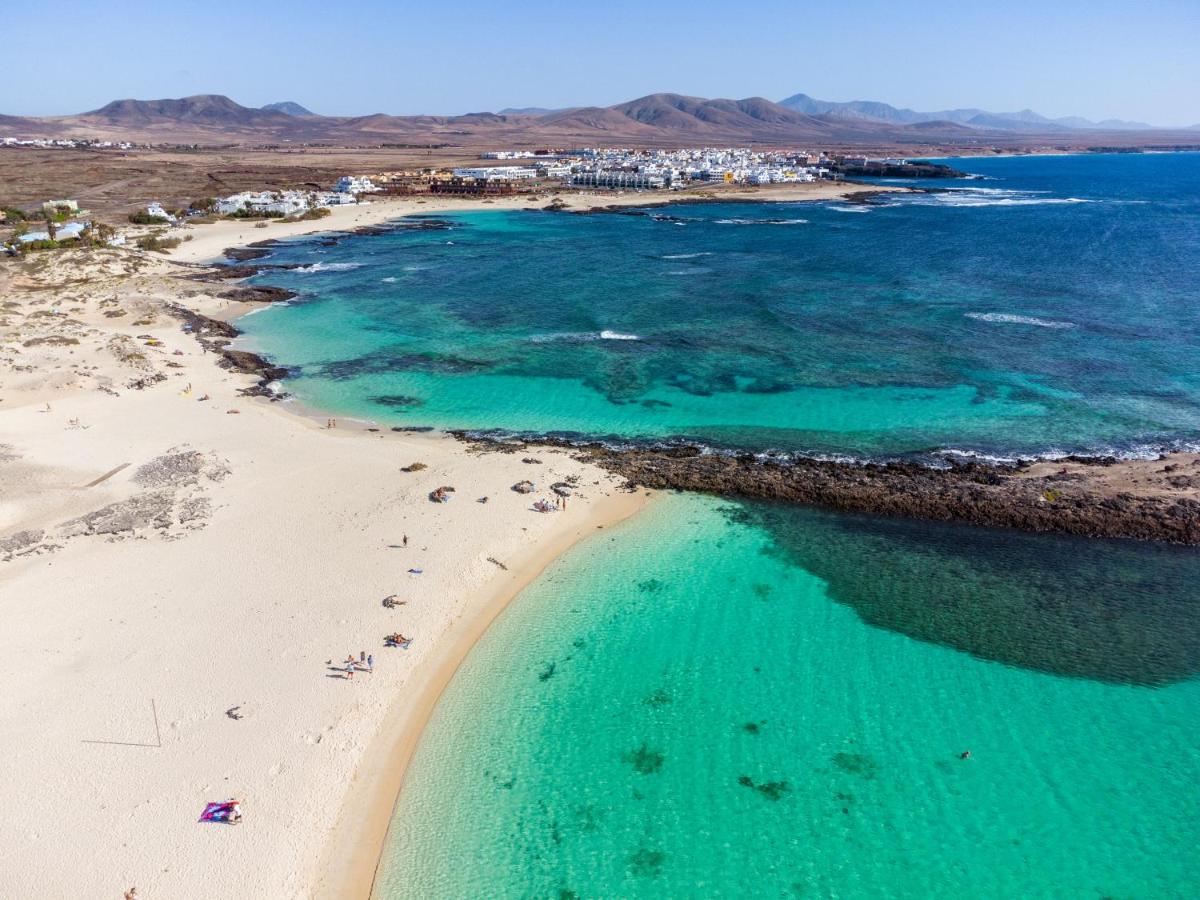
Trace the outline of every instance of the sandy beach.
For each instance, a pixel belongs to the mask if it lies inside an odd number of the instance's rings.
[[[199,266],[230,246],[379,224],[408,214],[547,205],[524,196],[489,200],[395,199],[339,208],[322,221],[268,224],[225,221],[176,229],[190,238],[166,257],[123,249],[45,253],[0,263],[0,617],[0,673],[7,685],[0,702],[0,792],[13,812],[0,823],[8,897],[116,897],[135,886],[139,900],[209,895],[285,898],[367,897],[403,773],[438,698],[471,647],[515,595],[568,547],[637,513],[652,494],[627,491],[623,478],[562,448],[487,453],[445,436],[399,432],[372,423],[336,420],[246,392],[258,379],[223,368],[171,310],[173,304],[222,321],[251,308],[222,296],[230,283],[195,281]],[[1130,492],[1194,496],[1195,456],[1100,469],[1069,461],[1037,464],[1020,477],[1086,476],[1115,498]],[[718,193],[722,200],[787,201],[829,199],[874,187],[819,184]],[[568,210],[650,205],[660,199],[642,194],[560,194]],[[245,820],[237,827],[197,822],[206,802],[240,799]],[[531,507],[557,481],[574,485],[566,510],[541,515]],[[407,649],[385,648],[384,637],[397,631],[413,640]],[[454,487],[449,503],[434,504],[428,496],[441,485]],[[525,478],[538,486],[529,496],[510,489]],[[372,657],[346,678],[345,660]]]
[[[237,894],[266,897],[367,896],[403,771],[437,698],[474,642],[513,596],[570,545],[637,512],[649,495],[622,490],[622,480],[557,450],[538,451],[539,465],[510,454],[480,453],[446,436],[404,433],[306,414],[295,405],[242,394],[256,378],[222,369],[167,308],[174,303],[215,319],[232,320],[249,308],[218,296],[228,285],[190,281],[194,264],[215,260],[230,246],[379,224],[403,215],[536,205],[522,196],[496,199],[391,199],[337,209],[320,221],[255,225],[234,220],[174,229],[186,239],[170,258],[123,250],[41,255],[0,265],[4,302],[0,346],[0,595],[2,672],[8,686],[0,703],[0,747],[9,763],[0,775],[0,791],[21,813],[0,823],[0,839],[20,863],[6,873],[15,896],[117,896],[136,886],[139,898]],[[867,189],[859,186],[820,184],[719,192],[720,199],[819,200]],[[663,201],[638,193],[579,192],[559,195],[570,211]],[[241,799],[245,818],[239,827],[197,823],[206,802]],[[540,515],[531,508],[551,482],[577,484],[566,511]],[[370,653],[375,665],[346,679],[343,662]],[[407,650],[384,648],[384,636],[396,631],[414,639]],[[443,484],[456,488],[450,503],[433,504],[428,493]],[[521,496],[510,487],[528,477],[538,493]],[[390,594],[404,605],[383,607]]]
[[[254,378],[222,370],[164,307],[179,301],[211,316],[237,311],[165,263],[122,250],[37,257],[3,265],[4,329],[0,354],[0,560],[0,654],[6,687],[0,706],[1,793],[15,811],[1,825],[7,893],[15,897],[119,896],[136,885],[139,898],[202,896],[309,897],[322,886],[328,897],[366,893],[405,759],[440,691],[471,644],[509,599],[563,549],[638,510],[647,497],[619,490],[619,481],[562,453],[540,452],[534,465],[518,455],[475,453],[451,438],[324,424],[242,391]],[[196,822],[206,802],[240,798],[246,819],[237,827]],[[566,511],[540,515],[530,507],[551,483],[570,479],[577,485]],[[345,679],[342,662],[371,654],[374,666]],[[395,631],[413,639],[408,650],[384,648],[384,636]],[[427,494],[443,484],[456,488],[449,503],[433,504]],[[529,477],[538,492],[521,496],[510,486]]]

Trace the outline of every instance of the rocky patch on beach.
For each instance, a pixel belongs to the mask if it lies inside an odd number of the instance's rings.
[[[298,296],[296,292],[277,287],[267,286],[240,286],[217,294],[218,298],[241,303],[272,303],[285,301]]]
[[[154,535],[171,540],[206,526],[213,510],[206,488],[229,475],[229,467],[214,454],[182,448],[175,448],[137,468],[127,482],[135,490],[131,496],[109,503],[45,529],[26,529],[0,540],[0,561],[10,561],[19,557],[59,550],[74,538],[99,536],[115,540]]]
[[[245,262],[260,259],[269,255],[271,249],[277,242],[274,238],[251,243],[243,247],[233,247],[227,248],[222,252],[225,258],[238,262]]]
[[[257,376],[258,382],[240,391],[245,396],[263,396],[273,399],[279,399],[287,395],[273,390],[268,386],[290,374],[287,369],[275,365],[259,355],[248,351],[230,349],[231,341],[240,334],[236,327],[227,322],[202,315],[179,304],[167,304],[167,311],[181,321],[185,330],[189,332],[206,351],[216,354],[219,358],[218,365],[230,371]]]
[[[184,277],[188,280],[203,282],[217,282],[239,280],[252,277],[266,271],[281,270],[290,270],[303,267],[304,263],[271,263],[254,265],[242,264],[236,264],[206,267],[202,271],[190,272]]]

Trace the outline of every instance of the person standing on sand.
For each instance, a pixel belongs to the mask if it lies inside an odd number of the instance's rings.
[[[408,539],[406,534],[405,533],[402,537],[402,546],[406,548],[408,544]]]
[[[368,671],[373,671],[373,655],[368,654],[366,663]]]

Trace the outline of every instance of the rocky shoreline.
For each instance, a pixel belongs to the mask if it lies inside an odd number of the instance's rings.
[[[788,200],[777,197],[747,197],[743,196],[727,199],[711,193],[704,196],[678,197],[655,197],[633,206],[618,204],[597,205],[581,209],[572,209],[564,205],[558,205],[553,201],[545,207],[526,207],[526,211],[543,212],[564,212],[576,215],[618,214],[634,216],[650,215],[643,210],[670,207],[698,206],[724,202],[734,202],[740,204],[764,205],[791,202],[814,202],[808,198]],[[897,193],[925,193],[930,189],[905,187],[901,189],[895,188],[883,188],[853,192],[838,198],[837,202],[860,205],[868,205],[875,202],[880,197]],[[858,182],[847,181],[846,184],[858,185]]]
[[[1054,463],[1049,474],[1028,463],[1006,466],[969,463],[942,469],[909,462],[857,463],[810,459],[771,460],[749,455],[719,455],[695,446],[646,449],[617,449],[600,444],[580,445],[544,439],[526,444],[456,432],[458,438],[485,448],[507,450],[539,445],[569,446],[578,457],[626,478],[632,487],[694,491],[723,496],[782,502],[890,517],[901,517],[1089,537],[1146,540],[1200,546],[1200,501],[1194,496],[1200,484],[1200,461],[1187,456],[1184,460],[1135,461],[1139,468],[1163,477],[1146,479],[1146,487],[1126,490],[1111,477],[1134,464],[1110,458],[1073,457]]]
[[[261,356],[252,352],[232,349],[228,346],[241,332],[230,323],[200,314],[179,304],[170,303],[165,306],[168,312],[183,323],[184,330],[190,332],[205,351],[217,354],[220,358],[217,364],[222,368],[235,372],[257,376],[259,380],[253,385],[240,391],[244,396],[262,396],[274,400],[282,399],[287,394],[272,390],[269,385],[282,379],[290,373],[287,368],[276,366]]]
[[[485,449],[507,451],[522,447],[553,446],[570,448],[580,460],[591,462],[626,479],[631,488],[674,489],[888,516],[1101,538],[1121,538],[1200,546],[1200,459],[1187,458],[1188,473],[1172,474],[1181,464],[1163,460],[1156,477],[1149,473],[1154,490],[1134,484],[1117,487],[1094,476],[1097,471],[1131,465],[1110,457],[1072,457],[1059,461],[1071,464],[1051,472],[1035,472],[1030,464],[951,463],[944,469],[912,462],[862,463],[801,458],[775,459],[748,454],[723,454],[686,444],[648,448],[617,448],[599,443],[582,444],[548,438],[525,441],[484,436],[477,432],[450,432],[459,439]],[[222,355],[221,366],[260,377],[247,393],[278,399],[284,395],[268,387],[289,373],[254,353],[228,349],[238,331],[234,326],[175,306],[171,311],[187,324],[206,348]],[[205,281],[246,278],[258,270],[245,262],[265,256],[275,241],[266,241],[225,253],[236,264],[192,276]],[[275,302],[297,296],[293,291],[267,286],[238,286],[217,296],[240,302]],[[328,238],[335,242],[351,234],[381,234],[402,228],[441,228],[446,223],[433,217],[419,222],[365,227]],[[648,214],[643,211],[613,206],[592,208],[586,213]],[[852,202],[869,203],[886,190],[852,194]],[[681,198],[670,205],[709,202],[699,198]]]

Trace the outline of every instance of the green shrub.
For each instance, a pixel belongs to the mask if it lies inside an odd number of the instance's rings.
[[[282,221],[288,222],[314,221],[325,218],[332,214],[330,209],[323,207],[318,207],[307,210],[303,213],[290,216]]]
[[[164,253],[178,246],[182,242],[180,238],[171,237],[169,238],[158,235],[150,234],[137,239],[136,246],[140,249],[148,251]]]
[[[284,213],[276,211],[257,211],[248,209],[244,207],[228,215],[228,218],[239,219],[279,219],[284,218]]]
[[[144,225],[165,224],[168,220],[159,216],[152,216],[145,210],[141,210],[132,213],[128,216],[128,220],[133,224]]]

